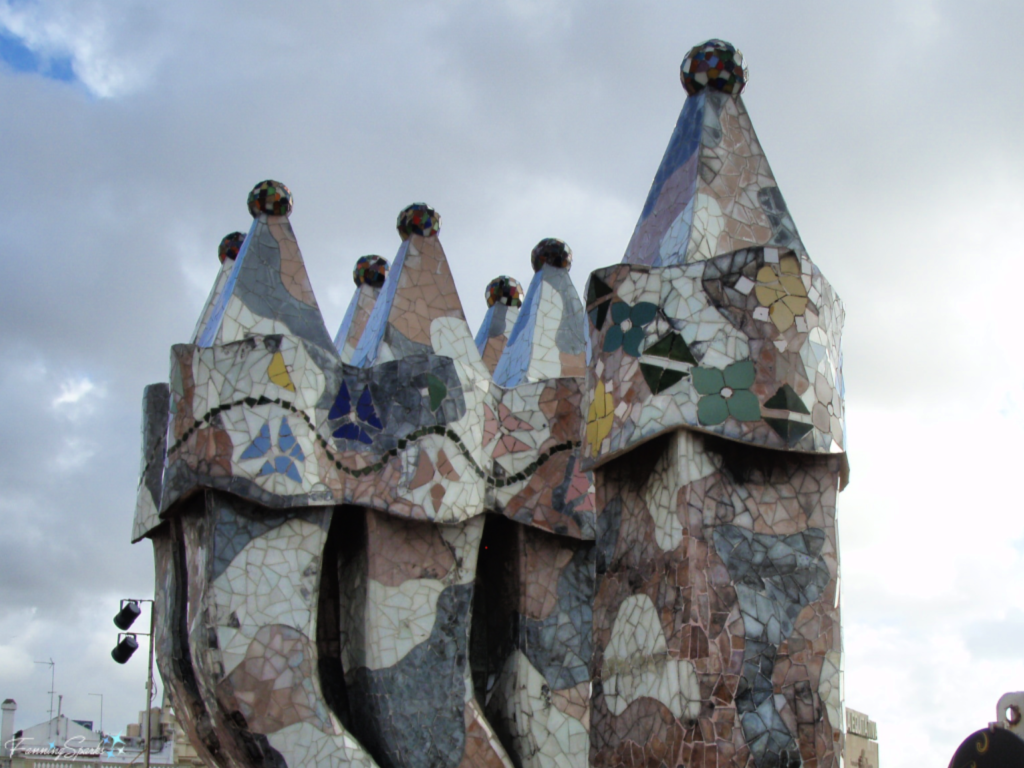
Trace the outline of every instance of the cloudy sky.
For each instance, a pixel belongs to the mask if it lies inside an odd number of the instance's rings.
[[[1024,688],[1024,509],[1012,486],[1021,473],[1024,397],[1019,293],[1024,275],[1024,88],[1017,73],[1024,8],[1017,0],[720,1],[492,0],[488,2],[292,3],[117,0],[0,0],[0,435],[0,698],[15,697],[21,728],[47,719],[49,668],[32,662],[53,658],[65,714],[97,721],[103,693],[105,729],[117,732],[144,704],[142,653],[122,669],[110,660],[118,598],[152,593],[152,555],[147,544],[128,544],[137,475],[141,388],[167,376],[169,345],[187,340],[218,267],[215,248],[223,234],[249,226],[245,195],[262,178],[283,180],[295,193],[294,225],[328,328],[336,329],[352,291],[351,267],[361,253],[395,254],[394,218],[403,205],[424,199],[443,215],[442,237],[473,329],[483,316],[485,282],[503,271],[529,280],[529,248],[543,236],[563,237],[575,250],[574,278],[581,291],[590,270],[620,261],[684,98],[677,67],[689,46],[717,35],[742,48],[752,73],[744,99],[807,248],[847,303],[845,348],[852,483],[840,500],[847,704],[876,719],[886,768],[946,764],[961,739],[992,720],[999,694]]]

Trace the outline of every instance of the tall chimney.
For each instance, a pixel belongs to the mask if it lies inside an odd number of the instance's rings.
[[[0,723],[0,754],[4,757],[11,757],[11,752],[8,743],[13,738],[14,728],[14,718],[17,707],[16,703],[13,699],[7,698],[0,706],[2,710],[2,723]]]

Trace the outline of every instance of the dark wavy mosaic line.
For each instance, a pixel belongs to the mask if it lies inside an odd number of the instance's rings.
[[[294,407],[290,401],[262,396],[258,398],[248,397],[212,408],[199,419],[194,419],[192,424],[167,452],[169,456],[179,450],[197,430],[210,423],[215,416],[239,406],[252,407],[271,404],[278,405],[304,420],[337,469],[357,478],[380,471],[387,462],[410,444],[430,434],[444,435],[456,445],[477,476],[485,480],[487,484],[497,488],[513,485],[530,477],[544,464],[556,454],[577,448],[581,445],[581,441],[566,441],[553,446],[519,472],[507,478],[498,478],[487,472],[477,464],[458,434],[441,425],[422,427],[404,438],[399,439],[396,447],[385,452],[379,461],[366,467],[354,469],[346,466],[340,461],[328,442],[318,431],[316,427],[305,412]]]

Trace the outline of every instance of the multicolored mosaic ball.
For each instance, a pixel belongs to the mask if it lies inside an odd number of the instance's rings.
[[[236,231],[225,236],[220,243],[218,250],[219,261],[223,264],[227,259],[236,260],[246,236],[244,233]]]
[[[572,250],[564,241],[554,238],[544,238],[533,248],[531,255],[531,262],[535,272],[539,271],[545,264],[559,268],[570,269],[572,262]]]
[[[353,272],[353,278],[357,287],[365,285],[379,289],[383,284],[389,269],[389,261],[378,255],[364,255],[358,259]]]
[[[689,95],[695,95],[705,88],[709,88],[731,95],[739,95],[749,78],[749,71],[744,67],[742,53],[731,44],[722,40],[712,39],[693,47],[682,62],[680,75],[683,86]]]
[[[519,282],[510,276],[502,275],[492,280],[485,289],[485,296],[488,308],[498,303],[508,306],[521,307],[523,299],[524,292]]]
[[[414,234],[427,237],[439,234],[441,223],[441,217],[437,212],[424,203],[413,203],[402,210],[398,217],[397,224],[398,231],[403,241]]]
[[[291,192],[283,183],[271,180],[266,180],[256,185],[248,196],[248,207],[252,216],[256,218],[263,214],[278,216],[288,216],[292,210],[293,200]]]

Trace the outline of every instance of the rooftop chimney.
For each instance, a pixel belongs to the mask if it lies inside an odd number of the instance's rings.
[[[10,757],[11,753],[8,743],[12,740],[14,731],[14,717],[17,707],[16,702],[9,698],[4,700],[0,708],[2,711],[2,724],[0,724],[0,756],[6,757]]]

